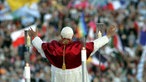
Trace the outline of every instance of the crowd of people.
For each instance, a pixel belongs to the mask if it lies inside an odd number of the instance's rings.
[[[37,25],[38,32],[38,36],[40,36],[42,40],[48,42],[52,40],[60,40],[60,31],[64,26],[68,26],[72,27],[75,33],[74,40],[81,40],[76,34],[81,13],[84,11],[86,25],[88,29],[88,33],[86,37],[86,41],[92,40],[96,38],[98,27],[90,24],[91,22],[95,23],[103,23],[106,28],[102,32],[104,36],[104,31],[113,23],[117,24],[118,29],[116,35],[119,36],[119,40],[116,40],[121,42],[121,45],[115,43],[113,37],[110,42],[98,51],[106,58],[106,65],[104,69],[99,69],[99,65],[92,64],[92,56],[87,62],[87,66],[91,82],[146,82],[146,65],[140,68],[138,66],[143,54],[145,55],[144,50],[146,50],[145,46],[140,40],[144,40],[140,38],[141,31],[146,33],[146,0],[119,0],[116,2],[116,7],[114,7],[114,0],[55,0],[41,0],[33,4],[29,7],[27,7],[31,9],[20,8],[19,11],[13,11],[7,2],[9,0],[0,0],[0,82],[23,82],[24,77],[23,76],[23,72],[25,64],[26,59],[28,58],[30,64],[31,72],[31,82],[51,82],[50,79],[51,78],[50,67],[49,61],[41,57],[40,53],[38,53],[36,49],[31,46],[29,51],[26,49],[25,45],[20,45],[16,47],[13,47],[13,41],[11,35],[11,33],[32,25]],[[94,37],[91,35],[89,29],[94,27],[93,32]],[[140,74],[143,76],[138,77],[139,73],[138,70],[144,70]],[[29,55],[26,53],[29,52],[29,53]],[[146,60],[146,57],[143,59]],[[146,42],[146,41],[142,41],[142,42]],[[114,46],[118,45],[118,47]],[[140,81],[142,77],[142,81]],[[9,17],[2,17],[7,16]],[[18,15],[19,12],[19,17]]]

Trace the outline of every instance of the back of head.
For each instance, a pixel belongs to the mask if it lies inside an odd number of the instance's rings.
[[[68,27],[64,27],[61,31],[61,34],[62,38],[72,39],[72,38],[74,34],[73,29],[72,28],[67,26]]]

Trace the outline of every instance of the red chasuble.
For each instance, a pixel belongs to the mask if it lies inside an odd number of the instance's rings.
[[[45,54],[45,55],[52,65],[53,65],[59,68],[62,68],[63,60],[63,54],[64,44],[61,43],[57,41],[53,40],[52,42],[48,43],[42,43],[42,48]],[[65,52],[65,59],[66,69],[70,69],[75,68],[81,65],[81,55],[82,43],[79,41],[73,41],[75,42],[71,42],[66,45]],[[93,42],[89,42],[87,43],[86,44],[87,58],[89,57],[92,52],[94,48]]]

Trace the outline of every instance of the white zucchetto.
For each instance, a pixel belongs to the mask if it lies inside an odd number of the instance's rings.
[[[68,27],[64,27],[61,31],[61,35],[63,38],[72,39],[72,38],[74,34],[74,33],[72,28],[67,26]]]

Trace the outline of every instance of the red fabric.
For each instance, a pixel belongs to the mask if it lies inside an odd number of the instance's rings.
[[[139,31],[139,27],[137,23],[138,22],[134,22],[134,27],[138,35]]]
[[[59,68],[62,68],[63,58],[63,51],[64,45],[59,42],[55,41],[50,42],[52,43],[43,43],[42,45],[42,49],[43,49],[45,54],[47,58],[50,62],[50,63]],[[66,68],[69,69],[75,68],[81,65],[81,55],[82,43],[78,41],[74,41],[76,42],[72,42],[66,45],[65,56],[65,60]],[[87,58],[88,58],[93,50],[93,42],[89,42],[91,43],[86,43]]]
[[[108,7],[109,10],[113,11],[114,9],[113,4],[112,3],[108,3],[107,7]]]
[[[106,70],[106,66],[103,64],[101,64],[100,67],[101,71],[105,71]],[[98,65],[96,64],[92,64],[94,65],[98,67],[99,67],[99,63]]]
[[[90,21],[88,24],[92,29],[93,27],[94,32],[96,32],[96,23],[94,21]]]
[[[26,43],[24,42],[25,40],[24,36],[20,36],[22,37],[18,37],[15,41],[14,40],[12,44],[14,48],[15,46],[15,48],[18,47],[20,45],[22,45]]]
[[[84,2],[80,2],[80,3],[75,5],[75,8],[79,9],[81,9],[79,8],[84,9],[89,6],[89,3],[86,1],[82,1]]]
[[[113,42],[114,48],[115,46],[118,50],[118,39],[116,35],[112,36],[115,38],[113,38],[114,44]]]
[[[42,30],[45,34],[47,30],[47,25],[43,25],[42,28]]]

